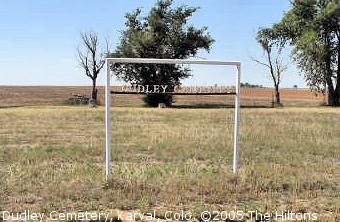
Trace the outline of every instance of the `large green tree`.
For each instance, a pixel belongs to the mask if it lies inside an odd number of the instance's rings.
[[[340,47],[339,43],[340,35],[340,0],[293,0],[291,10],[287,12],[279,23],[272,26],[276,34],[276,39],[283,43],[289,43],[293,48],[292,55],[298,66],[303,72],[306,80],[311,89],[318,90],[327,90],[328,94],[328,104],[332,106],[340,106]]]
[[[110,57],[156,58],[185,59],[196,56],[200,49],[208,51],[214,41],[207,32],[207,27],[196,28],[192,25],[187,25],[188,19],[199,9],[195,7],[181,6],[176,8],[172,7],[173,0],[159,0],[156,4],[150,11],[146,17],[141,16],[142,10],[138,9],[131,13],[126,14],[126,28],[121,35],[121,41],[115,52]],[[168,85],[168,91],[179,85],[181,80],[190,76],[192,71],[186,66],[171,64],[115,64],[113,68],[118,78],[124,81],[132,84],[145,85]],[[156,106],[161,102],[171,106],[173,96],[164,94],[148,94],[144,100],[151,106]]]

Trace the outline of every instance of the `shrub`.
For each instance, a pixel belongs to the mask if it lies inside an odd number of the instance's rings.
[[[64,102],[67,105],[87,105],[89,103],[89,99],[91,99],[87,96],[82,94],[71,94],[73,95]]]

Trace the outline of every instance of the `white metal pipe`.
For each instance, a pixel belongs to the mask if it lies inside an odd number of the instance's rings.
[[[106,117],[105,121],[106,127],[106,156],[105,160],[106,164],[105,163],[106,169],[106,177],[107,181],[110,177],[111,175],[111,115],[110,111],[111,95],[110,90],[111,92],[110,81],[110,77],[111,79],[110,72],[109,62],[107,59],[106,64],[106,86],[105,91],[106,111]]]
[[[240,87],[241,69],[241,65],[238,65],[237,67],[236,82],[236,89],[235,108],[235,119],[234,138],[234,148],[233,167],[233,173],[236,174],[238,173],[239,149],[239,135],[240,115]]]
[[[191,60],[171,59],[165,59],[145,58],[106,58],[106,61],[110,61],[116,63],[144,63],[163,64],[193,64],[212,65],[226,65],[239,66],[241,63],[237,61],[226,62],[222,61],[211,61],[199,60],[201,61],[195,60]]]
[[[233,173],[236,174],[238,173],[239,149],[239,139],[240,117],[240,89],[241,67],[241,62],[236,62],[206,61],[195,61],[175,59],[164,59],[142,58],[106,58],[106,121],[106,179],[109,179],[111,175],[111,129],[110,106],[111,99],[110,92],[110,70],[109,63],[143,63],[166,64],[191,64],[214,65],[222,65],[237,66],[236,83],[235,111],[235,118],[234,141],[234,146],[233,169]]]

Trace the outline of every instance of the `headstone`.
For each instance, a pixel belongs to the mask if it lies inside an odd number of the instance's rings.
[[[97,107],[96,100],[94,99],[90,99],[89,101],[89,105],[92,109],[93,108]]]
[[[159,103],[158,106],[158,108],[167,108],[166,104],[164,103]]]

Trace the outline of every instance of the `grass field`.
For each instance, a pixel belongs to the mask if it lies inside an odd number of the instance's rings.
[[[90,109],[83,106],[74,107],[58,106],[39,106],[35,107],[0,108],[0,210],[18,212],[29,209],[41,212],[59,211],[108,210],[112,209],[150,211],[155,208],[159,211],[185,209],[196,215],[205,209],[228,210],[234,209],[267,211],[278,210],[291,210],[297,212],[317,212],[319,221],[340,221],[340,128],[336,126],[340,121],[340,110],[326,107],[308,108],[249,108],[242,109],[241,136],[241,164],[240,173],[237,177],[232,174],[233,109],[165,109],[116,107],[112,109],[113,179],[107,183],[104,178],[104,149],[105,143],[104,108]]]

